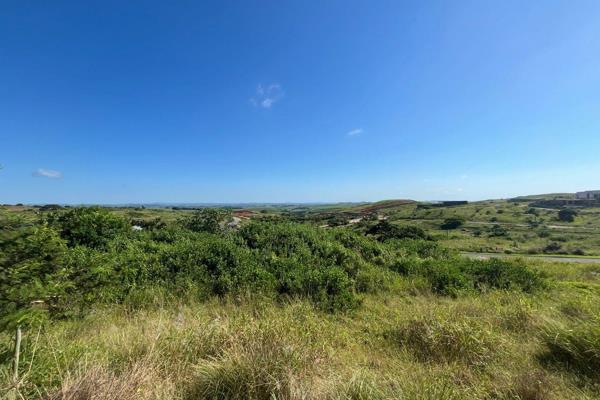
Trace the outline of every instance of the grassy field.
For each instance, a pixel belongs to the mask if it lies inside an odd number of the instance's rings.
[[[570,223],[560,221],[557,216],[559,210],[531,208],[528,203],[513,203],[505,201],[491,201],[468,204],[464,206],[450,207],[435,209],[417,209],[417,207],[408,207],[389,214],[389,218],[398,223],[414,223],[433,231],[446,246],[463,251],[488,252],[507,252],[527,254],[543,254],[600,255],[600,208],[580,209],[574,222]],[[465,219],[465,225],[456,231],[444,232],[438,229],[443,220],[457,215]],[[493,230],[495,226],[501,227],[498,234]]]
[[[552,236],[528,238],[529,204],[493,201],[450,207],[424,207],[414,202],[395,201],[368,205],[340,205],[299,210],[297,206],[197,213],[191,210],[133,208],[40,210],[32,207],[4,207],[0,209],[0,387],[0,398],[80,400],[103,399],[506,399],[539,400],[562,399],[600,399],[600,264],[552,263],[540,259],[466,260],[455,251],[481,248],[524,253],[564,234],[563,247],[578,246],[595,255],[600,247],[594,240],[597,209],[581,210],[573,223],[556,222],[556,210],[542,210],[537,216]],[[17,381],[13,378],[14,334],[18,325],[23,333]],[[475,233],[488,228],[480,223],[506,224],[508,238]],[[465,219],[465,226],[447,233],[438,228],[445,219],[458,215]],[[361,220],[331,228],[327,222],[341,218]],[[242,223],[233,227],[222,222],[238,214]],[[135,224],[145,225],[141,232],[130,229]]]
[[[537,208],[530,206],[535,201],[549,196],[531,196],[530,201],[514,202],[503,200],[494,200],[470,203],[465,205],[442,207],[413,202],[384,202],[364,206],[350,207],[338,211],[338,215],[345,215],[349,219],[362,217],[368,213],[373,213],[395,224],[420,226],[434,235],[448,247],[467,252],[493,252],[525,254],[551,254],[600,256],[600,208],[579,208],[574,222],[563,222],[558,217],[559,209]],[[456,217],[464,219],[464,225],[458,229],[450,231],[439,229],[445,219]],[[326,223],[331,214],[313,211],[307,218]]]
[[[530,295],[499,291],[453,298],[439,297],[420,287],[418,282],[405,281],[390,293],[366,296],[360,308],[351,313],[333,314],[322,312],[309,302],[300,300],[278,302],[256,298],[222,298],[203,302],[187,301],[171,302],[159,296],[150,297],[143,308],[134,303],[98,308],[81,320],[60,322],[26,332],[23,342],[21,391],[35,397],[46,395],[55,399],[219,399],[225,398],[340,399],[600,399],[600,390],[596,367],[600,362],[598,325],[600,293],[600,272],[597,267],[570,266],[541,263],[535,266],[551,275],[552,287],[547,293]],[[6,333],[1,337],[4,365],[8,360],[11,337]],[[569,337],[573,329],[581,329],[580,336]],[[3,374],[6,383],[9,372],[5,367]]]

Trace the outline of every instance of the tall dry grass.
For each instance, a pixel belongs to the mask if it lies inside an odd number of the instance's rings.
[[[453,298],[436,296],[426,292],[402,292],[368,295],[360,308],[352,313],[331,314],[321,311],[308,301],[275,302],[270,300],[236,298],[179,304],[165,302],[153,307],[137,308],[126,305],[98,309],[80,321],[62,321],[43,327],[36,342],[37,332],[26,332],[23,343],[21,392],[26,399],[166,399],[185,400],[208,399],[420,399],[505,399],[544,400],[600,398],[600,390],[594,384],[595,379],[569,363],[547,363],[539,358],[551,348],[544,332],[549,323],[557,323],[574,335],[561,337],[562,349],[575,349],[569,355],[583,361],[588,354],[589,334],[579,335],[578,324],[588,326],[582,334],[593,328],[590,316],[597,312],[600,296],[583,281],[584,288],[575,290],[572,285],[557,285],[549,294],[528,294],[499,291]],[[9,350],[0,350],[0,388],[7,387],[5,378],[10,358]],[[0,349],[10,349],[11,337],[0,334]]]

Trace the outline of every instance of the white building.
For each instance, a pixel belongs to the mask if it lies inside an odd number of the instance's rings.
[[[589,191],[577,192],[576,195],[576,199],[581,200],[600,200],[600,190],[597,190],[593,191]]]

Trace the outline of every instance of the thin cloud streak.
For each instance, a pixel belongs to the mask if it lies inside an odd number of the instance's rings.
[[[43,168],[39,168],[31,174],[34,177],[41,177],[51,179],[59,179],[63,176],[61,172],[53,170],[48,170]]]
[[[362,134],[363,133],[363,129],[361,128],[356,128],[358,129],[354,129],[348,132],[347,131],[347,136],[357,136]]]

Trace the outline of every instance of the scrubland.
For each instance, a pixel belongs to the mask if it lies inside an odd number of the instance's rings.
[[[600,398],[600,265],[577,265],[528,260],[467,260],[438,242],[427,231],[378,223],[361,233],[347,227],[328,229],[278,218],[250,221],[235,229],[227,228],[227,211],[205,211],[169,221],[148,220],[142,231],[133,231],[128,219],[101,208],[59,210],[26,220],[3,210],[0,243],[0,389],[6,398],[79,399],[589,399]],[[17,381],[13,379],[14,332],[19,326],[23,333]]]

